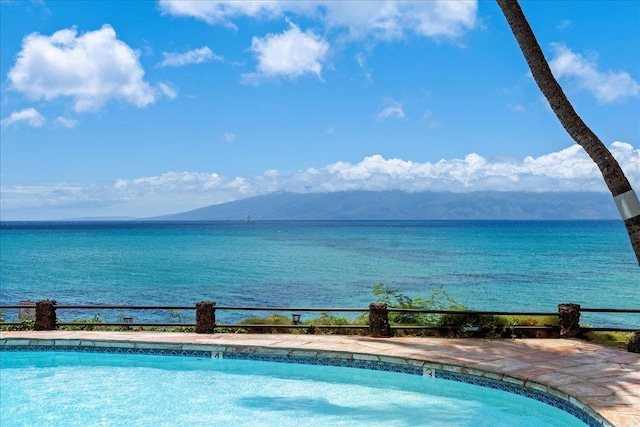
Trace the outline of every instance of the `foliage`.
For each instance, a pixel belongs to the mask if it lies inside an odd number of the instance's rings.
[[[373,286],[373,295],[377,298],[376,302],[385,303],[391,308],[433,310],[465,310],[464,306],[460,304],[440,286],[431,291],[427,298],[415,297],[410,297],[386,285],[380,283]],[[389,321],[394,324],[411,325],[437,325],[443,316],[439,314],[421,313],[399,313],[391,312],[389,315]]]
[[[496,326],[510,326],[514,325],[531,326],[555,326],[559,325],[559,321],[558,316],[537,316],[515,315],[500,315],[494,317]]]
[[[35,328],[35,319],[20,319],[18,325],[4,325],[2,326],[2,330],[11,331],[23,331],[34,330]]]
[[[290,318],[286,316],[278,314],[273,314],[266,317],[262,317],[254,316],[242,319],[238,324],[249,325],[249,324],[260,325],[270,324],[277,325],[289,325],[293,323]]]
[[[108,331],[113,329],[106,326],[101,325],[102,322],[97,318],[92,318],[90,319],[74,319],[69,323],[75,323],[79,325],[72,325],[58,326],[58,330],[83,331]],[[89,323],[89,325],[84,325],[81,323]]]
[[[255,316],[242,319],[239,324],[248,326],[244,329],[254,333],[282,333],[289,332],[289,328],[279,328],[275,327],[271,328],[266,327],[254,328],[248,325],[291,325],[292,323],[291,319],[286,316],[278,314],[273,314],[266,317],[261,317]]]
[[[309,324],[314,325],[351,325],[354,323],[345,317],[341,317],[332,315],[326,312],[324,312],[318,317],[309,321]]]
[[[633,334],[632,332],[625,332],[603,331],[595,331],[583,334],[583,338],[588,341],[594,342],[605,346],[621,348],[626,349],[629,341],[632,338]]]

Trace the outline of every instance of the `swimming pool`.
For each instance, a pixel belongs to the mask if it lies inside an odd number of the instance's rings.
[[[70,347],[55,351],[40,346],[40,351],[0,351],[2,382],[0,389],[0,426],[44,425],[77,426],[95,425],[110,426],[134,425],[173,426],[187,425],[244,426],[493,426],[558,426],[567,427],[593,425],[551,405],[511,392],[431,376],[410,367],[394,367],[384,363],[355,365],[364,369],[334,365],[345,364],[338,359],[283,358],[231,353],[222,354],[195,351],[176,354],[189,357],[167,357],[171,352],[152,354],[126,354],[128,349],[109,349],[107,353]]]

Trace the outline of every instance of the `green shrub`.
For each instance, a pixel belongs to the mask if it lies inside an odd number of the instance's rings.
[[[415,297],[410,297],[381,283],[374,285],[372,293],[377,298],[376,302],[381,303],[386,303],[389,308],[437,310],[463,310],[466,308],[460,304],[440,286],[432,291],[427,298]],[[435,325],[439,323],[443,316],[439,314],[419,313],[399,313],[391,312],[389,315],[389,320],[392,324],[411,325]]]
[[[345,317],[341,317],[332,315],[326,312],[324,312],[318,317],[309,321],[309,324],[314,325],[351,325],[354,323]]]
[[[110,327],[101,325],[102,322],[99,319],[93,318],[91,319],[74,319],[69,323],[90,323],[90,325],[72,325],[58,326],[58,330],[81,331],[108,331],[113,329]]]
[[[611,347],[614,347],[626,349],[629,341],[633,337],[633,332],[626,332],[604,331],[595,331],[583,334],[584,339],[588,341]]]
[[[35,328],[35,319],[20,319],[18,325],[6,325],[2,327],[2,330],[9,331],[25,331],[34,330]]]
[[[278,314],[273,314],[266,317],[261,317],[255,316],[242,319],[238,324],[244,325],[291,325],[292,323],[291,319],[286,316]],[[252,328],[251,326],[247,326],[245,329],[253,333],[281,333],[290,332],[289,328],[279,328],[275,327],[271,328]]]

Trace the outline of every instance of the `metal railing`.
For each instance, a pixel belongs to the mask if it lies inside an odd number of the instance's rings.
[[[582,308],[581,306],[580,311],[582,313],[607,313],[630,314],[640,314],[640,309],[626,309],[604,308]],[[634,332],[640,330],[640,321],[638,327],[634,329],[627,328],[609,327],[602,327],[582,326],[581,330],[585,332],[607,332],[605,331],[614,332]]]
[[[292,324],[213,323],[215,329],[273,329],[332,329],[361,330],[370,329],[371,324],[314,324],[301,320],[301,313],[368,313],[372,308],[308,307],[265,307],[219,306],[214,305],[214,311],[282,313],[287,312],[292,314]],[[408,309],[387,307],[387,313],[448,316],[459,315],[477,319],[481,316],[508,316],[559,317],[559,312],[523,311],[494,311]],[[134,316],[122,316],[122,321],[117,322],[89,321],[56,321],[55,326],[102,327],[153,327],[160,328],[183,327],[197,327],[197,322],[134,322]],[[90,310],[99,311],[116,310],[125,311],[129,314],[133,311],[196,311],[196,306],[186,306],[182,305],[170,306],[120,305],[56,305],[54,310]],[[480,332],[491,328],[492,326],[468,324],[466,331],[459,325],[425,324],[400,324],[388,326],[391,330],[422,331],[447,331]],[[580,313],[640,314],[640,309],[596,308],[580,308]],[[515,324],[506,326],[511,331],[559,331],[560,327],[556,325],[541,325],[527,326]],[[640,329],[640,321],[637,328],[580,326],[581,332],[602,331],[633,332]],[[24,309],[25,305],[0,305],[0,310],[17,310]],[[20,321],[0,321],[0,326],[18,326],[24,323]]]

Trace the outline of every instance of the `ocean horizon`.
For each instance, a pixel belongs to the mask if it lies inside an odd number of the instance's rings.
[[[374,299],[371,288],[380,282],[411,297],[427,297],[433,290],[441,287],[469,310],[556,311],[559,303],[577,303],[589,308],[640,308],[640,272],[622,221],[605,220],[541,221],[443,220],[415,221],[180,221],[135,221],[4,221],[0,225],[0,305],[13,305],[25,300],[55,299],[59,305],[194,305],[199,301],[216,301],[218,305],[241,306],[366,308]],[[640,327],[638,315],[584,314],[583,324]],[[161,320],[157,314],[136,314],[136,320]],[[100,313],[102,319],[122,314]]]

